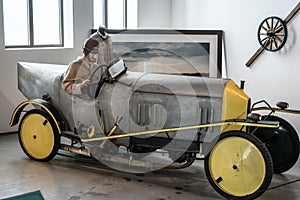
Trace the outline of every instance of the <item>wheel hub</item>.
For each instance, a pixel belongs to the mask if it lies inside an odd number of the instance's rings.
[[[274,39],[276,35],[275,36],[275,31],[272,29],[271,29],[267,31],[267,35],[270,39]]]

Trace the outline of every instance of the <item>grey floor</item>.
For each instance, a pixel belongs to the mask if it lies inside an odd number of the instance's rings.
[[[0,135],[0,199],[30,192],[40,190],[46,200],[88,200],[103,199],[158,200],[179,199],[200,200],[224,199],[214,191],[209,184],[205,176],[203,165],[203,161],[196,161],[191,167],[180,170],[162,170],[145,174],[130,174],[123,172],[116,171],[100,164],[97,165],[57,155],[53,160],[47,163],[36,162],[28,159],[21,149],[18,142],[16,134]],[[300,181],[284,185],[285,184],[300,179],[300,161],[292,169],[281,175],[274,175],[270,188],[258,199],[264,200],[270,199],[275,200],[287,199],[292,200],[300,199]]]

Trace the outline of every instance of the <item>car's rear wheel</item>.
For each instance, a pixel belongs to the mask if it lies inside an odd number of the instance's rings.
[[[51,117],[46,111],[38,109],[34,109],[27,112],[23,117],[20,123],[19,128],[19,141],[22,148],[26,155],[30,158],[34,160],[41,161],[48,161],[52,159],[56,155],[59,148],[60,142],[60,137],[55,123]]]

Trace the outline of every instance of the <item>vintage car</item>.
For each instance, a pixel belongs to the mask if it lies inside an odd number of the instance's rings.
[[[63,65],[28,63],[22,62],[18,63],[18,88],[29,100],[21,103],[15,110],[12,116],[10,126],[19,125],[19,139],[22,149],[29,158],[39,161],[50,161],[59,151],[66,151],[94,158],[113,168],[129,172],[142,173],[163,168],[169,168],[178,169],[190,166],[195,160],[204,160],[204,166],[207,177],[210,183],[215,190],[226,198],[234,198],[253,199],[262,194],[268,187],[272,179],[273,172],[280,173],[287,171],[296,163],[299,155],[299,139],[296,131],[287,121],[274,115],[277,111],[299,113],[299,111],[287,110],[287,103],[280,102],[277,108],[270,107],[264,100],[251,105],[251,100],[245,93],[242,86],[238,87],[232,80],[226,79],[177,75],[133,72],[127,71],[124,63],[121,59],[108,69],[109,74],[88,87],[87,96],[77,96],[66,93],[61,86],[62,77],[67,67]],[[101,66],[100,66],[92,72],[90,79],[94,81]],[[261,110],[268,110],[269,114],[261,116],[257,113]],[[261,103],[266,103],[266,107],[258,107]]]

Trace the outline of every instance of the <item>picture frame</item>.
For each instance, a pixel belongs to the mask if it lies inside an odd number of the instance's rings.
[[[129,71],[135,71],[149,73],[160,73],[177,74],[198,76],[207,77],[213,77],[222,78],[223,61],[222,48],[223,30],[192,30],[146,29],[148,30],[142,29],[129,30],[125,29],[119,30],[107,29],[106,32],[112,37],[113,51],[113,60],[123,59]],[[92,34],[98,29],[92,29]]]

